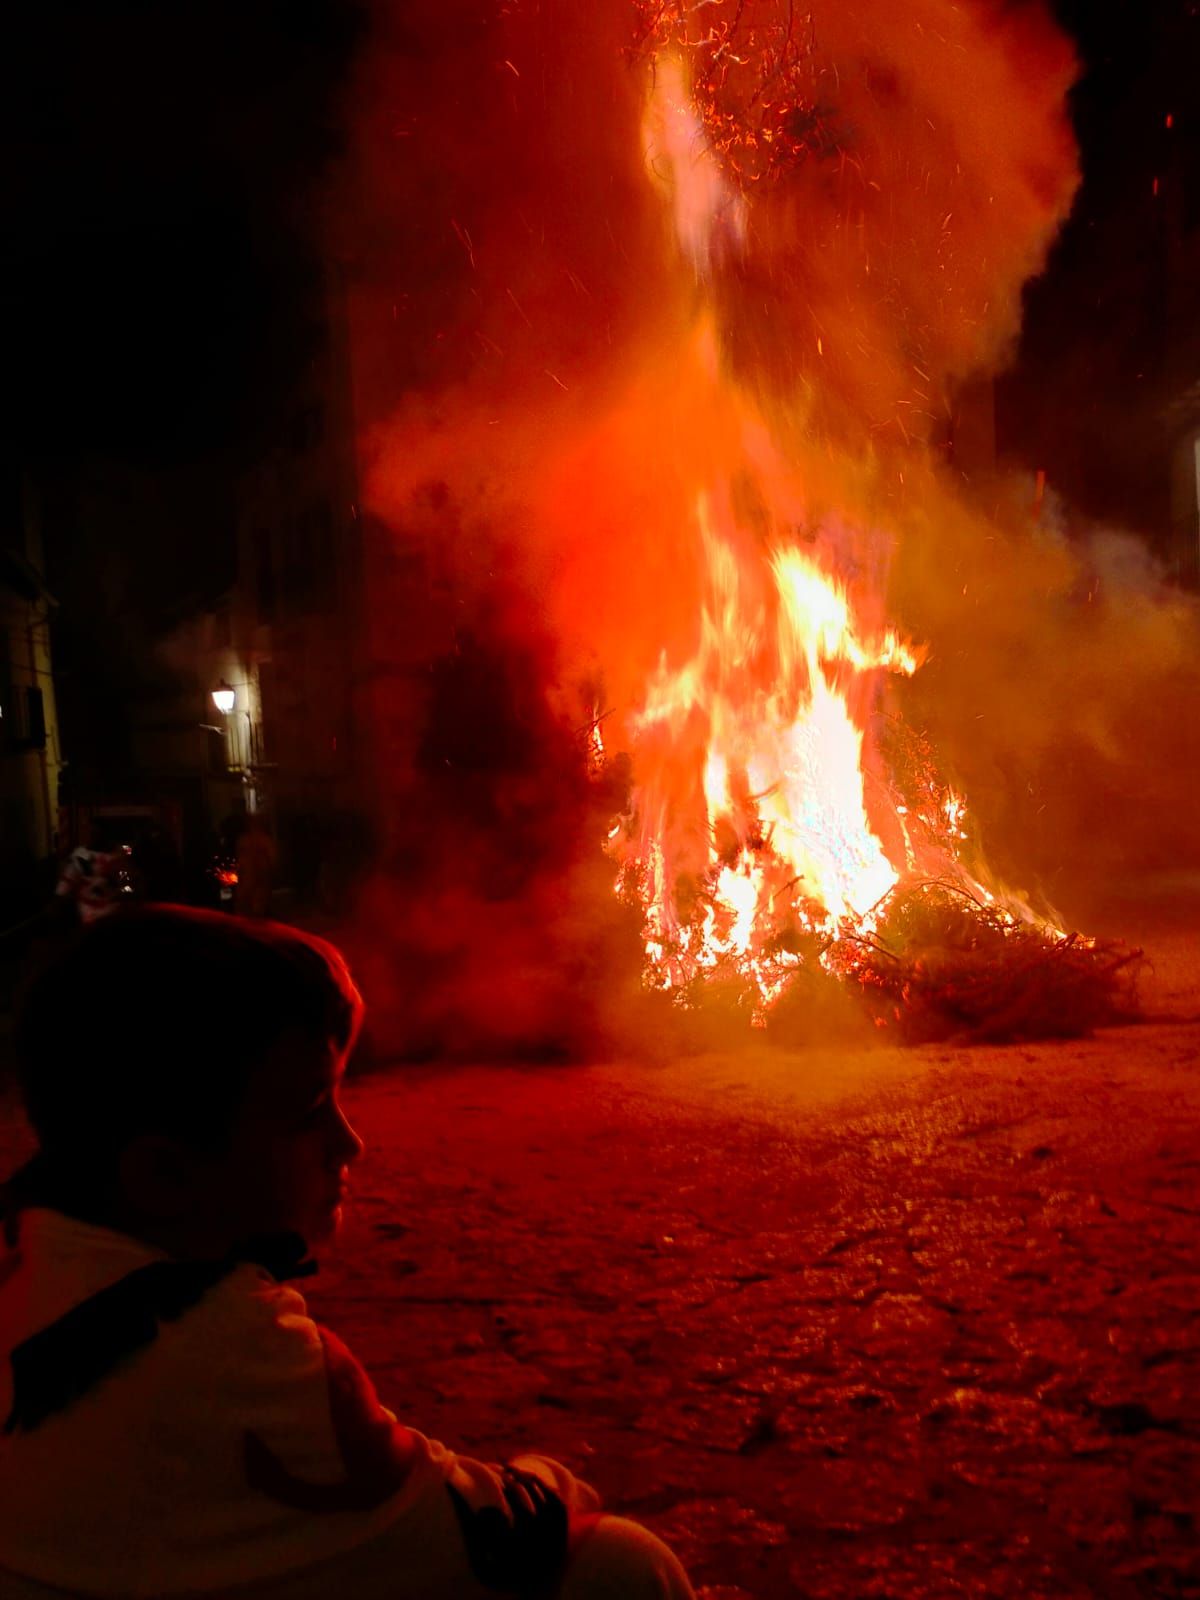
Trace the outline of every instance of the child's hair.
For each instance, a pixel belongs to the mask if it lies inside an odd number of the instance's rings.
[[[338,951],[327,942],[291,927],[181,907],[151,906],[117,913],[90,926],[30,984],[18,1012],[14,1039],[21,1097],[40,1146],[42,1163],[96,1183],[112,1176],[120,1151],[140,1134],[163,1132],[199,1148],[217,1146],[231,1129],[252,1074],[278,1039],[291,1031],[344,1052],[354,1044],[362,1017],[362,1000]]]

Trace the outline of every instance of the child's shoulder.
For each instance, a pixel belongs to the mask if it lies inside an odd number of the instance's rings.
[[[0,1353],[8,1354],[35,1341],[58,1363],[81,1343],[108,1352],[101,1375],[129,1370],[153,1372],[157,1381],[211,1397],[215,1385],[243,1389],[247,1384],[278,1383],[284,1374],[302,1385],[321,1376],[321,1340],[302,1295],[258,1260],[217,1263],[175,1261],[139,1239],[44,1208],[22,1212],[15,1246],[6,1253],[0,1273]],[[88,1353],[86,1366],[97,1367]]]
[[[148,1265],[164,1259],[161,1253],[127,1235],[80,1220],[48,1207],[34,1206],[18,1212],[0,1268],[0,1319],[4,1348],[9,1349]]]
[[[174,1358],[198,1370],[222,1372],[226,1382],[236,1387],[279,1382],[286,1378],[301,1384],[318,1378],[322,1370],[321,1336],[302,1294],[288,1283],[279,1281],[265,1266],[246,1260],[230,1267],[179,1318],[161,1322],[159,1337],[165,1348],[172,1347]]]
[[[319,1336],[303,1294],[292,1284],[276,1279],[270,1270],[254,1262],[244,1262],[236,1265],[210,1299],[214,1314],[224,1316],[248,1339],[252,1339],[268,1353],[278,1353],[298,1347],[319,1344]]]

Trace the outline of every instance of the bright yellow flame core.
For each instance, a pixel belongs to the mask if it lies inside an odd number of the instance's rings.
[[[877,639],[859,635],[845,590],[808,555],[792,545],[774,550],[765,566],[772,583],[765,596],[751,601],[739,562],[735,532],[716,529],[709,499],[700,495],[695,516],[707,561],[708,591],[696,654],[677,669],[661,662],[633,728],[646,755],[636,805],[642,828],[636,851],[649,910],[649,959],[661,967],[665,949],[676,949],[682,960],[658,972],[667,987],[730,956],[753,958],[791,918],[810,931],[830,931],[845,918],[863,919],[899,879],[867,817],[862,766],[863,736],[847,704],[847,686],[867,672],[916,670],[919,654],[892,631]],[[677,761],[652,758],[663,736],[672,752],[699,752],[705,849],[700,873],[708,890],[699,923],[679,914],[677,826],[682,790],[694,808],[698,797],[681,779]]]

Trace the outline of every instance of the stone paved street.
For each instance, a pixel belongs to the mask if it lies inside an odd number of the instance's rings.
[[[369,1142],[338,1259],[327,1260],[310,1299],[372,1368],[385,1399],[421,1429],[488,1458],[530,1446],[558,1456],[676,1545],[708,1600],[742,1597],[1200,1596],[1200,1091],[1194,938],[1163,939],[1147,1000],[1158,1021],[1071,1045],[702,1059],[659,1065],[382,1069],[349,1085],[349,1108]]]
[[[1160,1021],[1066,1046],[695,1060],[674,1065],[390,1070],[352,1086],[348,1101],[370,1143],[339,1262],[329,1262],[311,1298],[374,1368],[383,1396],[418,1427],[488,1457],[525,1444],[557,1455],[674,1543],[707,1596],[1137,1596],[1200,1595],[1200,1088],[1190,942],[1165,940],[1147,998]]]

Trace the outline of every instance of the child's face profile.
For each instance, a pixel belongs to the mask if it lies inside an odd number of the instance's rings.
[[[330,1236],[338,1227],[347,1190],[348,1168],[364,1148],[340,1106],[339,1091],[345,1059],[333,1043],[321,1043],[296,1032],[281,1036],[253,1075],[228,1141],[209,1168],[210,1200],[228,1241],[285,1231],[297,1232],[310,1245]]]

